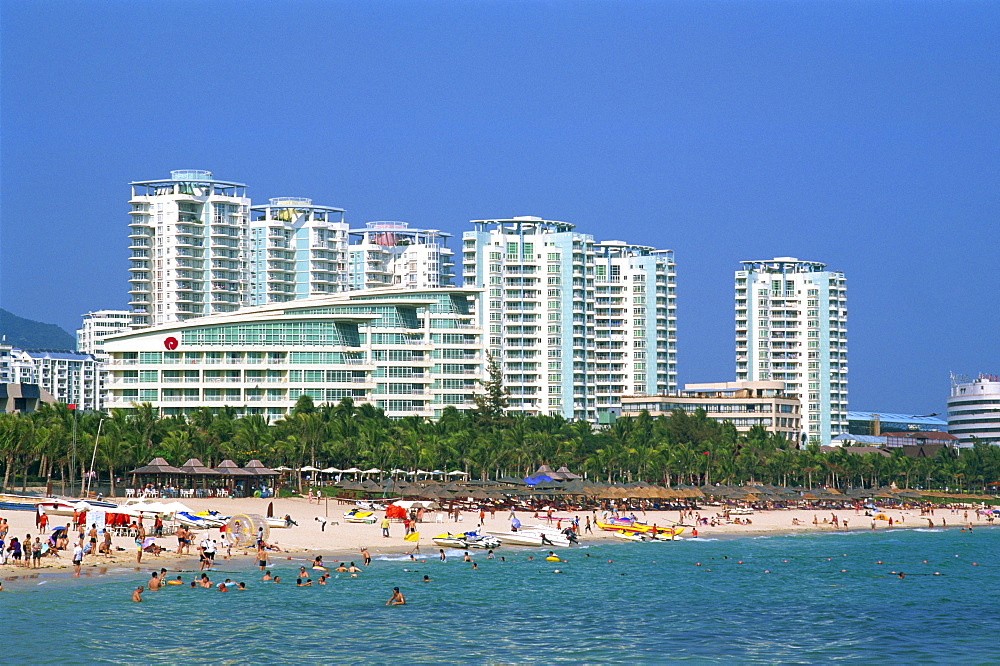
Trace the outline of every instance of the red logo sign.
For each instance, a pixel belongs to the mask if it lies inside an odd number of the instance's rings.
[[[177,348],[179,343],[177,339],[171,336],[172,337],[167,337],[164,341],[164,345],[167,350],[173,350]]]

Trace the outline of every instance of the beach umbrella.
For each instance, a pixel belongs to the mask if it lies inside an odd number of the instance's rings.
[[[360,473],[367,474],[377,474],[381,473],[382,470],[381,470],[377,468],[370,468],[372,469],[365,470]]]
[[[308,465],[298,469],[299,472],[318,472],[322,471],[320,469],[310,465]]]
[[[349,473],[354,474],[359,473],[362,471],[358,468],[356,467],[352,467],[347,469],[341,470],[343,474],[344,473]]]
[[[321,470],[319,470],[323,473],[332,474],[338,473],[340,473],[344,470],[334,467],[329,467]]]
[[[449,471],[448,476],[468,476],[468,472],[466,472],[459,470],[454,470],[450,472]]]

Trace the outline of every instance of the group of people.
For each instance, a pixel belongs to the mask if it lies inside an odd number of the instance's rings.
[[[203,573],[186,584],[179,574],[175,579],[168,581],[166,577],[167,570],[162,568],[158,571],[152,572],[146,586],[139,585],[132,591],[132,602],[143,602],[142,594],[145,590],[156,591],[169,586],[178,586],[199,589],[217,589],[221,592],[226,592],[231,588],[237,591],[246,591],[246,582],[237,583],[228,578],[221,582],[213,584],[208,575]]]

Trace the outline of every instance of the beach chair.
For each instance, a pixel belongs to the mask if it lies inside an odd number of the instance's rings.
[[[126,498],[134,498],[136,493],[135,494],[135,489],[131,488],[127,488],[129,489],[126,489]]]

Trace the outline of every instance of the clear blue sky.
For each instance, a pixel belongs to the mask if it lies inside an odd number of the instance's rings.
[[[920,414],[943,411],[950,370],[1000,372],[1000,236],[997,232],[1000,81],[1000,2],[698,2],[3,2],[0,6],[2,37],[2,306],[20,315],[75,329],[86,310],[127,306],[128,181],[166,177],[171,168],[209,169],[222,179],[245,182],[254,201],[290,194],[345,208],[351,224],[394,218],[460,235],[470,219],[529,214],[573,223],[583,232],[674,249],[678,264],[680,381],[723,381],[734,375],[733,273],[740,260],[790,256],[823,262],[848,274],[851,408]]]

